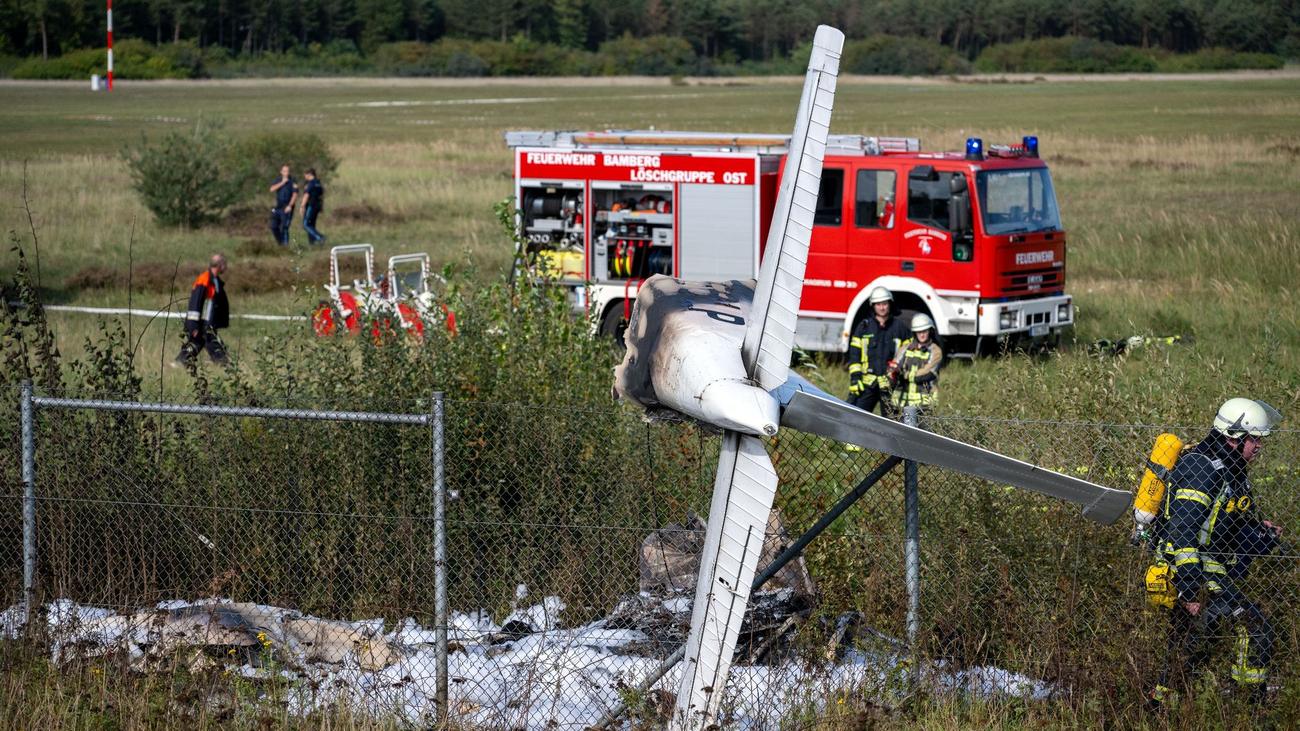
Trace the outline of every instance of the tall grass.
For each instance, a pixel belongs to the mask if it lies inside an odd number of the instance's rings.
[[[175,324],[153,323],[129,361],[124,327],[29,309],[0,317],[1,444],[16,444],[14,382],[30,375],[48,392],[417,411],[435,388],[449,393],[449,479],[463,487],[452,605],[506,607],[519,581],[561,592],[580,619],[598,615],[633,585],[633,551],[644,532],[706,506],[715,443],[683,427],[651,430],[606,404],[613,352],[590,338],[554,292],[502,285],[511,247],[488,208],[510,192],[510,159],[497,133],[507,127],[644,126],[785,129],[795,87],[501,88],[489,95],[545,99],[513,106],[471,103],[487,91],[454,87],[343,87],[295,94],[240,87],[206,88],[183,113],[238,104],[232,130],[263,124],[309,125],[331,137],[342,162],[322,226],[335,243],[369,240],[385,255],[415,248],[462,269],[448,294],[463,336],[433,330],[427,340],[316,339],[289,324],[238,325],[229,332],[240,365],[232,372],[159,370],[176,348]],[[931,146],[953,146],[974,128],[992,142],[1039,130],[1070,233],[1069,289],[1080,309],[1075,341],[1047,357],[1011,356],[946,367],[935,429],[1048,466],[1088,472],[1109,486],[1130,487],[1156,429],[1073,426],[1061,422],[1174,425],[1184,438],[1198,438],[1219,401],[1236,394],[1268,399],[1292,415],[1300,412],[1297,199],[1294,82],[880,87],[842,84],[835,130],[920,135]],[[43,513],[85,536],[47,566],[57,590],[121,605],[208,591],[288,603],[341,616],[422,616],[428,612],[427,435],[399,429],[292,428],[270,423],[59,414],[42,422],[42,479],[64,502]],[[1143,563],[1120,528],[1093,528],[1055,504],[923,470],[926,653],[960,665],[997,664],[1076,689],[1049,704],[921,701],[911,717],[857,698],[850,724],[933,728],[1146,725],[1139,696],[1161,641],[1159,620],[1140,613],[1135,581]],[[269,262],[303,273],[321,265],[322,252],[283,253],[250,244],[264,234],[237,221],[188,232],[157,228],[116,181],[126,182],[109,147],[113,136],[74,116],[103,113],[136,126],[177,111],[183,93],[148,86],[126,106],[118,97],[89,102],[57,89],[38,99],[1,87],[0,98],[27,102],[30,120],[0,103],[0,129],[37,147],[27,175],[40,233],[44,297],[86,304],[125,304],[125,289],[73,290],[66,281],[87,265],[123,269],[135,214],[135,262],[199,261],[216,247],[233,254],[229,280],[236,311],[306,312],[322,290],[306,275],[280,292],[240,293],[240,277]],[[823,614],[858,609],[885,631],[902,634],[899,485],[892,477],[810,549],[807,559],[824,595]],[[783,480],[780,505],[798,533],[870,466],[821,441],[783,434],[772,447]],[[76,698],[130,700],[132,725],[148,726],[149,689],[125,688],[103,695],[82,671],[45,674],[34,658],[10,693],[41,700],[14,725],[37,725]],[[1293,435],[1279,437],[1255,474],[1272,514],[1295,526]],[[1207,686],[1168,721],[1188,727],[1248,727],[1244,707]],[[1282,589],[1266,599],[1289,648],[1295,648],[1295,566],[1279,560],[1267,575]],[[1085,344],[1134,334],[1195,336],[1192,344],[1148,347],[1120,358],[1092,356]],[[6,148],[0,167],[0,199],[17,200],[22,183],[19,157]],[[1293,654],[1281,667],[1288,686],[1272,719],[1283,725],[1297,718]],[[840,363],[821,358],[812,377],[839,394],[848,386]],[[145,504],[187,505],[184,511],[85,502],[126,491]],[[25,217],[4,207],[0,221],[31,252]],[[5,513],[0,552],[16,557],[17,513]],[[155,284],[131,294],[137,307],[163,304],[168,294]],[[257,547],[232,559],[202,548],[195,529],[217,545]],[[424,105],[385,108],[328,106],[407,97]],[[0,451],[7,484],[16,481],[16,449]],[[76,569],[87,564],[121,580],[97,584]],[[372,205],[370,219],[342,216],[344,203]],[[0,258],[9,282],[19,260]],[[960,417],[1027,418],[1011,424]],[[313,517],[291,521],[282,506]],[[10,296],[34,298],[25,283]]]

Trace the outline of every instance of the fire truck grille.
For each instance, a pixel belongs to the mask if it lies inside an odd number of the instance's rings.
[[[1057,266],[1037,269],[1019,270],[1008,272],[1003,272],[1000,277],[1003,295],[1037,294],[1047,290],[1054,290],[1062,288],[1064,280],[1064,269]]]

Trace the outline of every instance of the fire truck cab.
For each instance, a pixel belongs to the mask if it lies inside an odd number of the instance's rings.
[[[1072,301],[1064,291],[1066,242],[1048,168],[1038,157],[1037,138],[1025,137],[1019,145],[985,147],[980,139],[969,139],[963,152],[922,152],[917,139],[839,135],[828,140],[796,333],[799,348],[844,353],[853,327],[870,312],[866,297],[875,286],[889,287],[900,310],[928,313],[959,356],[1014,339],[1052,340],[1073,322]],[[619,335],[641,282],[657,273],[695,281],[756,278],[788,145],[787,136],[653,131],[509,132],[505,140],[515,151],[515,200],[519,233],[525,245],[518,263],[536,275],[568,288],[575,308],[588,314],[604,334]]]

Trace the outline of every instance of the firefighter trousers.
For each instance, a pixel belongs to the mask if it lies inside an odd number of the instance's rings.
[[[188,364],[194,361],[202,351],[206,350],[214,363],[224,366],[229,364],[229,359],[223,342],[214,328],[204,322],[199,328],[197,337],[189,333],[185,333],[185,341],[176,359],[179,363]]]
[[[897,411],[894,407],[891,400],[891,392],[889,388],[880,386],[878,382],[868,383],[864,380],[861,391],[852,398],[851,404],[868,412],[872,412],[879,403],[881,415],[890,418],[896,418]],[[874,375],[869,378],[876,378]]]
[[[1230,675],[1236,683],[1247,688],[1264,690],[1275,639],[1275,632],[1271,622],[1261,609],[1233,586],[1227,586],[1213,595],[1202,605],[1200,616],[1192,616],[1178,603],[1170,611],[1170,624],[1165,663],[1160,675],[1159,687],[1185,687],[1203,672],[1219,640],[1229,637],[1234,639],[1234,656]]]

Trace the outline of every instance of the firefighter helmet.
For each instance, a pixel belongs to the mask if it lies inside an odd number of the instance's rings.
[[[1213,421],[1213,429],[1230,438],[1241,438],[1248,435],[1259,437],[1268,436],[1273,426],[1282,419],[1282,414],[1265,402],[1243,398],[1230,398],[1220,407]]]
[[[893,302],[893,296],[890,290],[882,286],[876,286],[871,292],[869,298],[869,303],[873,305],[882,302]]]
[[[912,318],[911,325],[911,330],[914,332],[924,331],[929,330],[934,327],[934,322],[927,314],[917,314]]]

